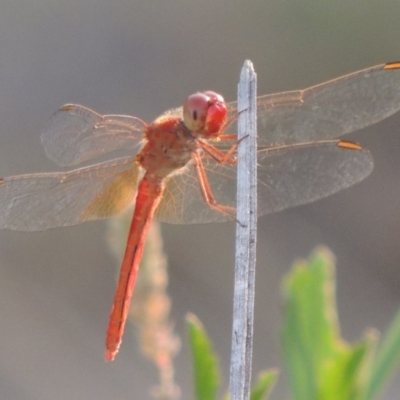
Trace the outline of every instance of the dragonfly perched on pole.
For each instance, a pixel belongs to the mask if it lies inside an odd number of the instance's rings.
[[[43,146],[48,157],[62,167],[71,167],[87,164],[98,158],[108,156],[108,160],[63,172],[28,174],[0,179],[0,228],[24,231],[42,231],[47,229],[78,224],[85,221],[111,217],[125,210],[132,202],[136,203],[106,337],[106,360],[113,360],[119,349],[147,233],[153,218],[166,222],[178,224],[220,222],[234,219],[236,184],[236,129],[237,111],[236,102],[226,103],[221,95],[211,91],[204,91],[189,96],[182,107],[167,111],[149,124],[136,117],[121,115],[101,115],[83,106],[71,104],[66,105],[56,112],[46,125],[41,137]],[[358,130],[385,119],[400,109],[400,61],[368,68],[306,89],[261,96],[257,99],[258,127],[258,214],[263,215],[320,199],[359,182],[371,172],[374,164],[370,153],[357,144],[339,139],[344,134]],[[123,150],[128,155],[111,158]]]

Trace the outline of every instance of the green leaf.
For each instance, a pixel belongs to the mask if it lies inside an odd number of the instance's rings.
[[[253,387],[251,393],[250,400],[266,400],[276,382],[278,375],[278,371],[274,369],[270,369],[272,370],[262,371],[258,376],[257,381]]]
[[[397,315],[382,340],[378,347],[376,356],[374,362],[367,398],[368,400],[372,400],[383,387],[385,383],[393,374],[395,370],[400,365],[400,311],[398,311]]]
[[[295,399],[316,399],[319,392],[318,383],[321,372],[320,367],[322,360],[334,354],[332,344],[337,334],[338,326],[335,311],[331,304],[327,304],[327,297],[331,296],[333,291],[331,279],[333,274],[333,262],[331,254],[326,250],[326,254],[315,253],[311,258],[309,264],[304,260],[296,262],[284,282],[285,307],[284,314],[284,323],[282,335],[284,353],[287,364],[291,386]]]
[[[192,314],[188,314],[186,318],[187,326],[189,335],[189,339],[193,357],[194,380],[195,388],[195,396],[196,400],[215,400],[219,384],[219,374],[218,361],[213,351],[211,343],[203,326],[199,320]]]
[[[336,288],[334,275],[335,269],[333,256],[327,248],[319,248],[311,256],[308,262],[305,260],[296,262],[291,271],[285,279],[283,287],[285,298],[284,323],[282,333],[283,350],[293,397],[297,400],[358,400],[365,399],[377,335],[371,331],[359,344],[350,345],[341,338],[336,308],[335,293]]]
[[[365,399],[370,376],[372,363],[377,337],[377,332],[372,330],[366,334],[361,342],[351,346],[347,344],[337,351],[335,356],[331,359],[327,359],[322,366],[322,373],[320,379],[320,387],[321,391],[320,398],[325,400],[348,399],[348,400]]]

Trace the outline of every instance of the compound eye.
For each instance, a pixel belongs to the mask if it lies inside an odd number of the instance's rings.
[[[206,93],[196,93],[189,96],[185,101],[183,107],[183,118],[185,126],[192,132],[196,132],[201,130],[205,128],[205,125],[209,106],[210,98]]]
[[[209,98],[209,102],[213,104],[220,103],[225,103],[223,96],[213,91],[206,91],[202,93],[208,96]]]
[[[218,137],[225,123],[227,114],[227,106],[222,96],[212,91],[206,91],[194,94],[188,97],[185,102],[183,108],[183,118],[185,126],[193,133],[199,136],[210,139]]]

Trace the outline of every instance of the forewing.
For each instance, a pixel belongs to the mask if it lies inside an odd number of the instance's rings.
[[[345,141],[331,140],[305,144],[296,144],[259,150],[258,155],[258,214],[262,215],[279,211],[294,206],[311,202],[323,198],[350,186],[362,180],[372,171],[373,161],[369,152],[356,146],[347,146]],[[189,223],[222,222],[230,218],[209,208],[201,196],[194,165],[190,164],[184,171],[171,177],[167,182],[164,196],[156,212],[156,217],[161,221],[184,224]],[[225,164],[221,165],[205,155],[203,159],[207,172],[207,176],[216,201],[220,204],[234,207],[236,203],[236,168]]]
[[[26,231],[40,231],[57,227],[74,225],[88,220],[104,218],[114,215],[124,210],[134,199],[139,170],[131,157],[127,157],[64,173],[50,173],[23,175],[5,178],[0,181],[0,229],[8,229]]]
[[[302,143],[317,140],[333,139],[376,123],[384,119],[400,110],[400,63],[393,63],[374,67],[359,71],[303,90],[279,93],[259,97],[257,101],[258,107],[258,141],[259,147],[264,146],[268,147],[286,144]],[[229,119],[234,121],[228,130],[232,132],[236,132],[237,103],[228,103]]]
[[[52,116],[45,126],[41,138],[46,154],[49,158],[61,166],[69,166],[76,165],[118,150],[132,150],[133,157],[140,149],[144,131],[146,127],[145,123],[138,118],[120,115],[101,115],[85,107],[78,105],[69,104],[64,106]]]

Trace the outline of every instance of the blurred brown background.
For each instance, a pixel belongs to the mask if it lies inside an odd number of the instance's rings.
[[[235,100],[239,71],[245,59],[251,59],[257,69],[259,94],[302,88],[379,63],[400,59],[400,2],[327,0],[323,1],[221,1],[69,0],[0,0],[0,176],[58,169],[46,158],[40,144],[40,131],[47,120],[63,103],[72,102],[83,104],[100,112],[136,115],[149,121],[165,110],[180,105],[188,94],[200,89],[212,89],[222,93],[227,100]],[[75,227],[33,234],[0,231],[0,399],[147,399],[149,390],[156,381],[156,372],[138,353],[132,328],[128,327],[121,351],[114,363],[103,362],[104,337],[114,290],[117,265],[106,244],[106,223],[98,222]],[[373,175],[359,185],[319,202],[260,219],[256,301],[254,373],[265,367],[279,366],[280,281],[294,259],[307,256],[316,244],[326,244],[336,253],[338,266],[338,303],[344,338],[357,341],[366,327],[385,328],[398,308],[400,299],[400,113],[384,122],[347,137],[368,147],[376,158]],[[163,225],[163,231],[170,268],[170,285],[176,329],[183,337],[183,349],[177,360],[177,380],[183,391],[183,399],[192,399],[191,373],[184,329],[184,313],[193,312],[203,321],[222,360],[225,388],[228,383],[233,277],[234,223],[211,225],[181,226]],[[282,375],[272,398],[285,399],[290,395]],[[385,394],[385,399],[397,399],[400,388],[398,378]]]

